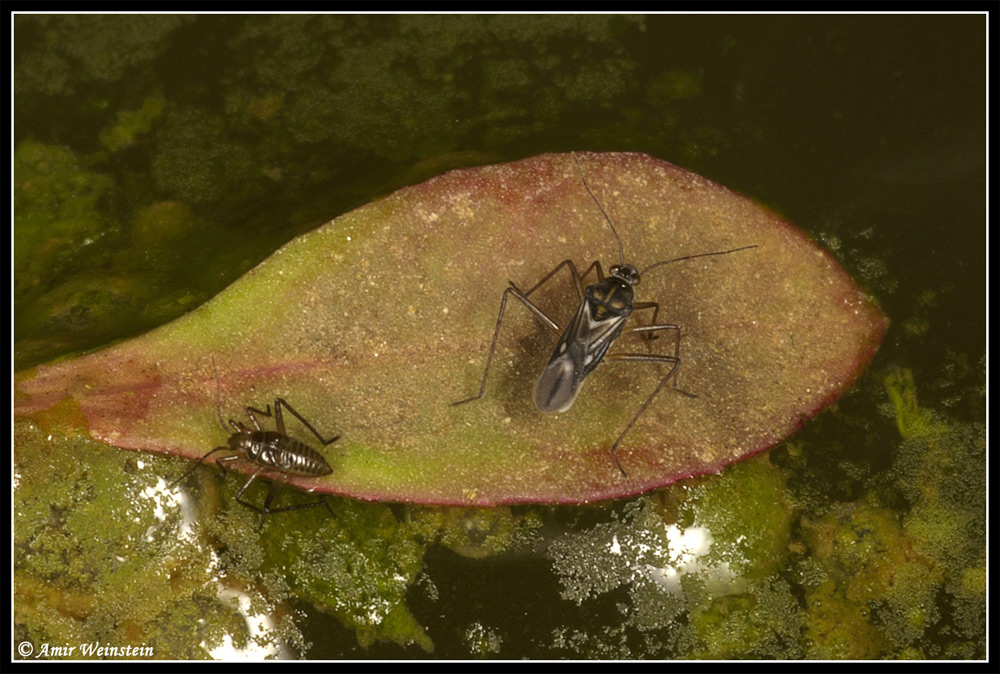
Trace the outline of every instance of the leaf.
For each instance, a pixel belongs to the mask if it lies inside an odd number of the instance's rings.
[[[508,303],[484,397],[457,407],[450,404],[477,393],[507,280],[527,290],[566,258],[582,269],[599,259],[604,270],[620,262],[617,243],[569,155],[546,155],[508,164],[453,171],[365,206],[292,241],[204,306],[142,337],[88,355],[17,374],[14,412],[56,425],[83,425],[91,436],[116,446],[195,458],[227,442],[216,416],[216,358],[222,417],[243,420],[246,406],[262,408],[283,397],[323,435],[341,434],[340,440],[322,450],[334,469],[330,476],[288,480],[302,487],[365,499],[445,504],[570,503],[625,496],[715,470],[777,444],[849,388],[876,352],[889,321],[831,257],[793,227],[742,196],[669,164],[641,154],[578,154],[588,182],[621,236],[625,260],[642,269],[663,260],[754,245],[750,250],[677,262],[650,270],[636,289],[636,301],[659,303],[657,322],[681,326],[679,388],[698,397],[679,395],[668,383],[625,437],[617,452],[629,478],[617,470],[608,449],[670,369],[661,363],[608,361],[592,372],[573,408],[559,415],[540,414],[532,402],[532,386],[548,361],[558,337],[515,300]],[[531,296],[541,309],[564,327],[580,301],[564,269]],[[673,335],[650,341],[626,330],[609,352],[673,354]],[[308,431],[286,414],[288,435],[319,447]],[[651,311],[639,309],[628,325],[649,324]]]

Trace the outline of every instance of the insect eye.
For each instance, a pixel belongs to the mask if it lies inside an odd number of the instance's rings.
[[[616,265],[610,268],[611,275],[621,279],[631,286],[634,286],[638,284],[640,280],[640,276],[637,269],[631,265]]]

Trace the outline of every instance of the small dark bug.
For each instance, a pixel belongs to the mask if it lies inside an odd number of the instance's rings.
[[[271,407],[261,410],[247,406],[246,412],[254,427],[250,429],[241,422],[230,419],[227,426],[222,417],[220,384],[213,355],[212,362],[216,380],[217,396],[217,415],[221,428],[231,434],[226,445],[216,447],[204,455],[187,471],[168,486],[172,488],[191,473],[212,454],[227,450],[234,453],[217,459],[216,463],[222,476],[227,468],[222,464],[244,459],[258,467],[236,494],[236,501],[261,514],[260,529],[262,529],[267,514],[313,507],[326,507],[332,516],[334,512],[326,501],[321,501],[275,508],[271,504],[287,476],[322,476],[332,473],[332,467],[320,453],[308,445],[288,436],[285,431],[282,408],[292,413],[325,447],[337,440],[340,435],[326,439],[300,414],[282,398],[275,398],[274,405],[275,431],[263,431],[254,413],[271,417]],[[243,499],[243,495],[259,475],[272,481],[262,508]]]
[[[611,266],[609,276],[605,277],[600,262],[596,260],[580,275],[571,259],[564,260],[527,291],[521,291],[513,282],[505,289],[479,392],[475,396],[452,403],[457,406],[483,397],[508,297],[514,296],[548,327],[561,336],[547,365],[534,386],[533,399],[538,410],[545,413],[562,413],[571,408],[587,377],[603,359],[621,361],[669,364],[670,369],[617,438],[609,451],[623,477],[629,477],[617,457],[617,449],[624,437],[671,378],[675,391],[692,398],[698,397],[677,387],[677,375],[681,361],[679,356],[680,326],[673,324],[657,324],[658,302],[635,302],[635,288],[644,274],[657,267],[671,263],[703,257],[722,255],[757,247],[750,245],[724,251],[689,255],[655,263],[640,272],[635,266],[625,263],[622,242],[609,216],[590,188],[577,157],[572,154],[585,189],[600,209],[618,244],[621,264]],[[550,280],[563,266],[569,269],[580,303],[575,315],[564,331],[555,322],[530,300],[529,296]],[[677,335],[673,355],[628,353],[606,354],[609,348],[624,330],[626,320],[633,311],[653,309],[651,324],[629,328],[629,332],[642,333],[650,340],[657,338],[656,332],[671,331]],[[581,280],[596,269],[597,282],[584,288]]]

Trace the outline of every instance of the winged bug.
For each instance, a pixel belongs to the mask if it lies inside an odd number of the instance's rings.
[[[274,406],[275,431],[264,431],[255,415],[272,416],[270,404],[263,410],[247,406],[246,411],[253,428],[231,419],[226,424],[221,413],[221,387],[213,355],[212,362],[216,382],[217,418],[222,429],[231,434],[226,444],[215,448],[204,455],[187,471],[168,486],[172,488],[190,474],[209,457],[215,453],[228,451],[232,453],[215,460],[222,476],[226,470],[225,464],[243,459],[257,468],[236,494],[236,501],[261,514],[259,529],[263,528],[266,516],[271,513],[315,507],[326,507],[332,516],[334,512],[326,501],[322,501],[272,508],[272,502],[288,476],[318,477],[332,473],[332,468],[323,455],[308,445],[287,435],[283,415],[284,409],[297,418],[325,447],[337,440],[340,435],[326,439],[299,413],[282,398],[275,398]],[[262,508],[242,498],[246,491],[259,475],[272,481]]]
[[[642,404],[611,446],[610,452],[616,466],[627,480],[628,476],[617,455],[617,450],[626,435],[670,380],[676,392],[691,398],[698,396],[678,388],[677,377],[681,362],[679,354],[681,327],[675,324],[657,322],[660,305],[653,301],[635,302],[635,289],[644,274],[660,266],[698,258],[723,255],[758,247],[749,245],[722,251],[687,255],[654,263],[640,272],[636,266],[625,262],[623,244],[611,219],[591,189],[578,159],[574,152],[572,156],[584,187],[601,212],[619,247],[619,263],[610,267],[608,276],[604,275],[600,260],[595,260],[580,274],[571,259],[564,260],[527,291],[521,291],[511,280],[505,289],[479,392],[472,397],[453,402],[453,406],[480,399],[484,394],[508,299],[512,296],[518,300],[551,330],[561,335],[547,364],[533,387],[533,400],[538,410],[544,413],[562,413],[571,408],[589,374],[604,360],[648,363],[669,366],[669,370]],[[574,316],[564,330],[528,298],[548,282],[564,267],[569,270],[580,303]],[[652,309],[650,324],[631,327],[627,331],[644,335],[649,341],[668,331],[675,334],[673,354],[625,353],[608,354],[608,350],[625,329],[626,321],[633,312]],[[584,288],[582,281],[594,269],[598,281]]]

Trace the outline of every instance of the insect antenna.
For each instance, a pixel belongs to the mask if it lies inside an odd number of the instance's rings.
[[[620,257],[620,263],[623,267],[625,265],[623,245],[619,236],[610,218],[601,203],[593,193],[586,179],[582,168],[574,152],[571,154],[580,174],[581,179],[586,190],[592,198],[599,208],[612,231],[616,239],[618,245]]]
[[[644,275],[649,271],[659,266],[665,265],[674,262],[703,257],[722,255],[758,247],[759,245],[755,244],[729,250],[698,254],[685,256],[655,263],[647,267],[640,272],[640,275]]]
[[[213,367],[213,373],[215,378],[216,386],[217,418],[224,431],[231,433],[230,429],[226,427],[221,414],[221,387],[214,355],[214,353],[211,358]],[[219,451],[230,449],[229,445],[224,445],[213,449],[199,458],[188,471],[187,471],[168,485],[168,488],[172,488],[189,475],[210,456]]]
[[[243,429],[238,427],[234,421],[230,419],[229,426],[226,425],[221,414],[221,385],[217,370],[216,362],[213,354],[211,357],[216,387],[217,418],[223,430],[228,433],[239,432]]]

